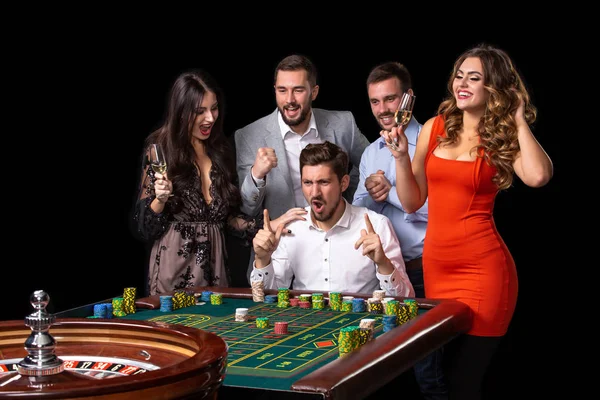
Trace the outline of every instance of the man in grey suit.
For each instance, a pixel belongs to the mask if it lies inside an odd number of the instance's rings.
[[[274,81],[277,109],[272,113],[236,131],[235,136],[237,170],[243,203],[241,211],[252,216],[261,215],[265,207],[272,218],[277,218],[288,211],[295,213],[297,208],[308,206],[301,189],[299,163],[299,156],[302,149],[310,143],[320,143],[327,141],[337,144],[348,154],[352,165],[350,186],[343,195],[351,203],[358,184],[358,166],[363,152],[370,142],[360,131],[351,112],[347,111],[331,111],[311,108],[319,92],[316,69],[313,64],[306,56],[292,55],[283,59],[276,67]],[[294,219],[304,218],[304,214],[298,213]]]

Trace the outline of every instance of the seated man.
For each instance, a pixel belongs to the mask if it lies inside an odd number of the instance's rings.
[[[390,220],[385,216],[363,207],[352,206],[341,195],[349,185],[348,164],[348,155],[334,143],[327,142],[307,145],[300,154],[300,167],[303,193],[309,205],[310,218],[303,218],[287,225],[291,233],[282,236],[283,223],[274,232],[270,227],[268,211],[264,210],[264,228],[259,231],[253,240],[253,247],[256,254],[250,281],[262,280],[267,289],[289,288],[293,281],[293,289],[371,293],[375,290],[384,289],[388,295],[414,297],[414,290],[406,273],[400,245]]]

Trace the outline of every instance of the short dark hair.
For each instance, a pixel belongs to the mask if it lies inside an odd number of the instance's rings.
[[[412,88],[412,83],[411,76],[407,68],[402,64],[398,62],[385,62],[374,67],[369,74],[367,80],[367,87],[372,84],[380,82],[396,77],[400,81],[402,93],[407,91],[407,90]]]
[[[303,70],[307,72],[307,77],[309,82],[312,87],[316,86],[317,80],[317,72],[316,68],[312,62],[309,58],[303,55],[294,54],[286,57],[280,61],[275,70],[274,79],[274,85],[279,71],[298,71]]]
[[[328,163],[340,180],[347,174],[348,168],[348,154],[338,146],[328,141],[321,143],[312,143],[307,145],[300,153],[300,170],[302,176],[302,170],[305,165],[311,166],[315,166]]]

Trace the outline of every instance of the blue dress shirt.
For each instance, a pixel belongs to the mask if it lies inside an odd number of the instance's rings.
[[[368,146],[362,155],[359,169],[360,173],[360,180],[353,201],[353,205],[363,206],[386,216],[390,219],[400,242],[402,253],[406,262],[422,256],[424,239],[426,230],[428,215],[428,201],[418,210],[411,214],[405,212],[396,193],[396,182],[395,159],[387,147],[383,138],[379,138]],[[371,197],[365,187],[365,179],[376,172],[381,169],[392,186],[386,200],[382,202],[375,202]],[[409,146],[409,155],[412,161],[416,148],[417,139],[423,126],[412,118],[405,131]]]

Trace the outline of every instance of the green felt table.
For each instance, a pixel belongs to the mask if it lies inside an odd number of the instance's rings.
[[[377,314],[334,311],[327,307],[323,309],[305,309],[298,307],[280,308],[277,304],[254,302],[250,299],[232,298],[224,297],[221,305],[213,305],[209,302],[200,302],[196,305],[167,312],[156,310],[141,310],[123,318],[141,320],[158,321],[188,326],[205,330],[216,334],[226,341],[229,347],[225,385],[261,389],[288,390],[296,380],[339,357],[338,338],[341,327],[358,326],[362,318],[372,318],[376,320],[375,337],[383,333],[382,314]],[[248,308],[248,322],[235,322],[235,308]],[[274,322],[288,321],[288,334],[278,334],[274,333]],[[258,328],[255,319],[267,317],[269,322],[269,328]]]
[[[185,325],[218,334],[228,345],[227,370],[224,383],[220,390],[222,398],[229,398],[230,392],[243,395],[256,389],[277,394],[273,398],[311,398],[342,399],[366,397],[411,368],[417,361],[471,327],[471,312],[465,304],[452,300],[418,298],[419,316],[383,334],[381,320],[374,314],[333,311],[328,308],[322,309],[280,308],[273,304],[252,301],[252,290],[248,288],[197,287],[192,289],[197,293],[208,291],[223,294],[223,305],[204,304],[184,308],[169,312],[161,312],[159,295],[136,299],[136,313],[125,318]],[[355,325],[364,317],[377,318],[375,338],[347,355],[339,357],[337,338],[341,327]],[[234,321],[235,308],[247,308],[253,317],[269,317],[271,329],[260,329],[251,321],[244,323]],[[81,317],[93,314],[93,304],[56,314],[57,318]],[[275,335],[273,329],[274,321],[289,321],[288,335]],[[373,294],[341,293],[350,296],[368,298]],[[290,297],[296,297],[306,292],[290,290]],[[277,290],[265,290],[265,294],[277,294]]]

